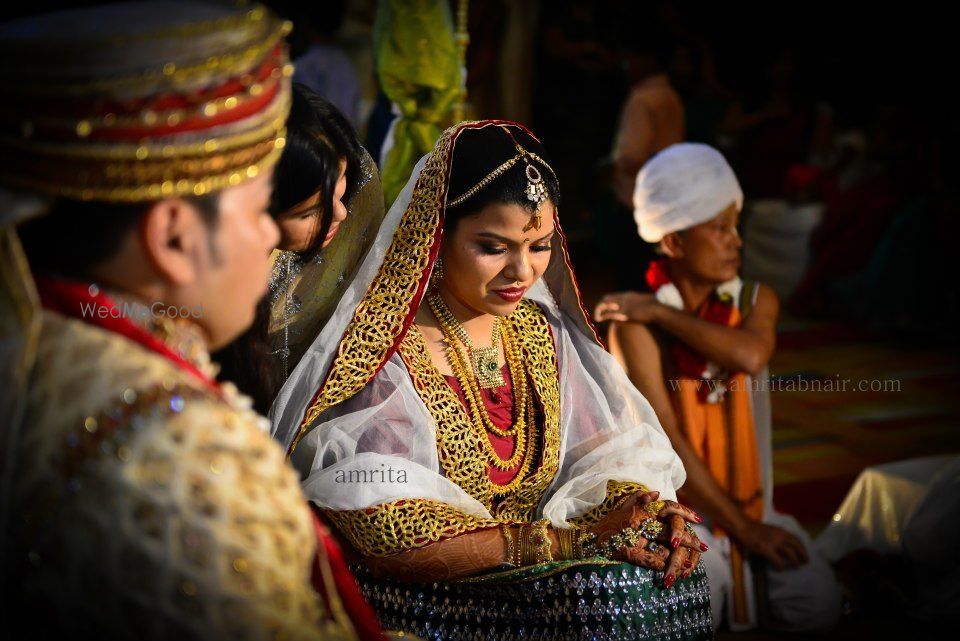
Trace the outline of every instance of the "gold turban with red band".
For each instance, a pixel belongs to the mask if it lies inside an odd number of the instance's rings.
[[[175,196],[202,195],[249,180],[276,161],[284,144],[284,123],[289,110],[290,69],[284,39],[290,27],[261,5],[243,7],[181,2],[135,2],[72,10],[18,20],[0,27],[0,57],[6,61],[0,73],[0,180],[4,186],[51,196],[114,202],[140,202]]]

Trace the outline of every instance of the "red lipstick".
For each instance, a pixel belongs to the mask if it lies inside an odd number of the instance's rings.
[[[523,296],[526,290],[526,287],[512,287],[492,291],[495,293],[506,301],[512,303],[518,302]]]

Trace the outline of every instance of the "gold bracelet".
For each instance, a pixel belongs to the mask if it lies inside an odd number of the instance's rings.
[[[506,544],[506,550],[505,557],[505,561],[514,565],[520,565],[517,561],[517,542],[509,524],[502,524],[501,528]]]
[[[556,532],[558,539],[558,544],[559,560],[571,560],[574,558],[573,554],[573,550],[575,530],[574,528],[557,529]]]
[[[550,539],[548,535],[549,520],[543,519],[530,524],[530,530],[531,550],[533,554],[532,564],[537,564],[549,562],[553,560]]]
[[[517,525],[516,540],[516,548],[515,550],[517,563],[515,564],[519,567],[525,564],[527,556],[528,538],[527,525],[522,523]]]
[[[573,542],[573,553],[575,559],[585,559],[595,556],[594,544],[596,537],[594,533],[586,529],[578,528]]]

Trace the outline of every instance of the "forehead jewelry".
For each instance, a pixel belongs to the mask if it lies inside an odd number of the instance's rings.
[[[525,190],[526,197],[536,207],[529,221],[523,229],[524,232],[534,229],[539,230],[542,224],[540,209],[549,196],[540,170],[530,161],[535,161],[555,175],[549,164],[536,154],[527,150],[518,143],[510,131],[506,127],[502,127],[514,143],[517,154],[500,165],[488,174],[475,185],[459,196],[449,201],[446,207],[453,207],[458,205],[473,196],[519,162],[523,160],[527,182]]]
[[[525,171],[526,171],[527,184],[525,192],[527,197],[534,205],[535,209],[529,221],[522,230],[525,232],[533,228],[540,231],[541,225],[541,219],[540,208],[547,198],[547,192],[541,175],[538,169],[531,163],[527,157],[527,152],[518,143],[517,148],[521,155],[526,165]]]

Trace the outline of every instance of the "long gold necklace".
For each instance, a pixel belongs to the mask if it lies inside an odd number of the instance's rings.
[[[446,315],[441,314],[435,301],[439,297],[434,294],[427,300],[440,325],[448,348],[447,354],[451,367],[463,390],[468,404],[471,423],[478,432],[489,462],[498,469],[504,471],[514,469],[523,460],[523,467],[516,478],[524,477],[532,462],[531,449],[536,441],[536,431],[533,399],[529,391],[517,341],[506,324],[499,325],[514,387],[514,421],[508,429],[499,428],[491,420],[482,399],[480,388],[475,377],[468,370],[467,359],[460,348],[460,338],[455,330],[455,326]],[[501,458],[486,435],[488,431],[503,437],[514,436],[514,451],[509,459]],[[531,431],[528,439],[528,425]]]
[[[450,328],[453,334],[466,348],[470,363],[481,388],[486,389],[501,387],[505,384],[498,362],[500,343],[500,317],[495,317],[493,326],[491,347],[474,347],[471,339],[465,329],[453,315],[441,297],[437,293],[432,293],[428,300],[431,310],[443,326]]]

